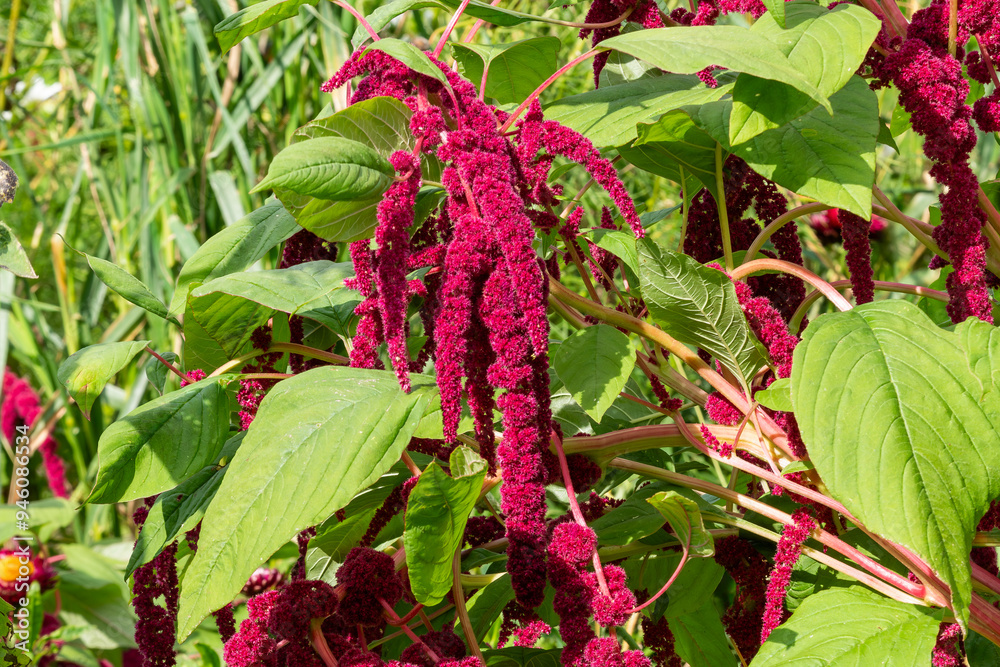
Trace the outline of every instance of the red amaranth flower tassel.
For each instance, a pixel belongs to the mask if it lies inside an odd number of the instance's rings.
[[[840,222],[847,263],[855,298],[857,305],[874,301],[874,293],[873,270],[871,262],[871,248],[869,237],[871,222],[857,215],[845,210],[839,210],[838,217]]]
[[[958,623],[941,623],[937,640],[932,652],[932,667],[959,667],[965,664],[965,654],[961,645],[961,629]]]
[[[777,547],[774,567],[770,574],[766,591],[765,609],[763,613],[760,642],[766,641],[772,631],[782,623],[784,615],[784,600],[787,587],[791,579],[792,570],[801,555],[802,545],[816,527],[816,523],[808,509],[800,508],[792,514],[793,524],[784,526]]]
[[[762,622],[762,610],[765,598],[765,583],[768,570],[767,561],[746,540],[733,536],[716,541],[715,561],[724,567],[736,584],[736,597],[732,606],[725,613],[722,620],[727,632],[734,642],[745,661],[750,662],[759,650]]]
[[[0,402],[0,429],[7,441],[13,444],[19,434],[16,430],[18,426],[32,426],[42,411],[39,398],[26,380],[19,378],[9,371],[4,371],[2,386],[2,402]],[[56,452],[58,444],[50,435],[38,447],[52,494],[59,498],[69,498],[69,493],[65,473],[65,464]]]

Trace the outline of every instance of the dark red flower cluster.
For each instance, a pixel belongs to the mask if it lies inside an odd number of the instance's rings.
[[[498,648],[504,648],[513,636],[515,646],[530,648],[534,647],[540,637],[550,632],[552,628],[546,623],[531,609],[527,609],[514,600],[509,603],[504,607],[502,615],[503,619],[501,624],[497,644]]]
[[[932,667],[958,667],[967,664],[962,644],[961,627],[956,623],[941,623],[937,640],[932,652]]]
[[[888,54],[876,72],[883,81],[892,81],[899,91],[899,102],[910,115],[913,129],[924,137],[924,152],[934,163],[930,173],[947,190],[940,196],[942,221],[933,231],[933,238],[946,253],[955,270],[946,278],[949,296],[948,313],[956,323],[973,316],[992,323],[991,309],[986,278],[985,252],[988,242],[981,231],[986,219],[977,203],[978,181],[969,163],[969,156],[976,143],[976,136],[970,121],[974,113],[965,102],[970,88],[962,73],[961,61],[948,52],[949,1],[935,0],[931,5],[914,13],[905,39],[897,50]],[[960,5],[957,42],[960,46],[967,42],[971,33],[982,34],[992,33],[997,11],[982,11],[982,2],[970,2]],[[988,109],[980,109],[985,121],[990,122]]]
[[[744,661],[749,663],[759,650],[764,607],[766,598],[765,587],[768,571],[768,562],[749,542],[733,535],[716,541],[715,559],[736,583],[736,596],[733,604],[725,613],[722,620],[727,632],[732,639]]]
[[[842,242],[843,237],[839,209],[829,209],[826,211],[814,214],[810,218],[810,226],[822,244],[829,245]],[[883,240],[888,226],[887,220],[873,214],[868,232],[869,239],[878,241]]]
[[[847,210],[840,210],[839,215],[847,264],[856,302],[858,305],[874,301],[874,275],[871,260],[870,231],[873,223]]]
[[[39,398],[26,380],[19,378],[8,370],[4,370],[2,386],[2,402],[0,402],[0,431],[12,447],[20,433],[16,430],[18,426],[32,427],[42,411]],[[38,447],[49,483],[50,488],[55,496],[61,498],[69,498],[69,493],[65,473],[65,465],[57,453],[57,443],[49,434]]]
[[[133,575],[133,595],[132,604],[138,618],[135,629],[135,642],[143,658],[142,667],[171,667],[176,664],[174,642],[178,605],[178,581],[176,565],[177,542],[173,542],[150,562],[136,569]],[[156,498],[147,498],[144,504],[138,507],[133,515],[133,521],[139,529],[148,515],[148,510],[153,504]],[[163,598],[163,607],[156,603],[156,599]]]
[[[240,380],[240,388],[237,393],[237,401],[241,408],[239,414],[242,430],[247,430],[255,417],[260,404],[267,392],[276,384],[278,380],[253,378]],[[281,357],[281,353],[267,353],[255,357],[243,367],[243,373],[274,373],[278,371],[274,365]],[[271,330],[269,326],[260,326],[251,334],[251,343],[254,349],[263,351],[270,349],[272,342]]]

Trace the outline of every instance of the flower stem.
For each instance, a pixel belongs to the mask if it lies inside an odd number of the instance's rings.
[[[175,374],[179,376],[183,380],[187,382],[192,382],[192,379],[178,369],[172,364],[166,360],[160,355],[147,346],[146,351]]]
[[[330,0],[335,4],[349,12],[358,21],[360,25],[364,27],[374,41],[378,41],[380,38],[377,33],[362,14],[348,3],[341,0]]]
[[[319,359],[337,365],[349,365],[349,359],[340,355],[320,350],[299,344],[289,343],[275,343],[265,350],[253,350],[224,364],[214,371],[207,377],[216,377],[238,367],[242,366],[245,362],[258,356],[277,352],[294,354],[311,358]]]
[[[760,232],[746,252],[744,257],[743,264],[747,263],[753,260],[764,244],[775,232],[786,224],[801,216],[824,211],[829,208],[827,205],[817,202],[802,205],[794,208],[776,218],[770,223]]]
[[[715,178],[717,195],[716,201],[721,232],[723,248],[725,268],[728,273],[732,273],[734,264],[728,217],[728,213],[724,185],[723,164],[721,144],[716,143],[715,154],[716,171]]]
[[[947,293],[929,288],[901,283],[882,281],[874,281],[875,290],[909,294],[929,298],[947,303],[948,299]],[[817,290],[808,294],[800,304],[789,323],[789,331],[795,331],[811,306],[822,294]],[[828,284],[838,290],[852,288],[851,280],[838,280]]]
[[[433,52],[433,58],[438,59],[447,41],[465,10],[471,0],[462,0],[462,2],[451,18],[448,24],[440,38]]]
[[[317,618],[310,621],[310,642],[317,653],[327,667],[338,667],[338,662],[334,656],[322,632],[321,626],[324,619]]]
[[[841,311],[846,311],[852,308],[851,304],[835,289],[828,283],[815,274],[801,266],[782,260],[768,258],[751,261],[743,264],[730,272],[734,280],[742,279],[756,272],[768,270],[777,271],[795,276],[812,285],[825,296]]]
[[[560,77],[578,64],[597,55],[601,49],[594,48],[575,58],[558,70],[542,83],[511,115],[500,129],[501,133],[507,132],[517,119],[545,89]]]
[[[454,554],[452,567],[453,579],[452,594],[460,624],[467,644],[475,657],[485,664],[485,660],[480,648],[465,603],[465,595],[461,583],[461,545]]]

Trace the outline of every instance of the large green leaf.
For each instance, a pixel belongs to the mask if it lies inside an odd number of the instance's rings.
[[[228,440],[219,456],[220,461],[202,469],[171,490],[160,494],[151,508],[137,538],[126,569],[126,576],[130,575],[136,568],[152,560],[170,543],[186,532],[194,528],[204,515],[206,509],[217,491],[227,469],[221,464],[228,461],[242,442],[245,432],[241,432]]]
[[[753,24],[751,31],[772,41],[787,58],[799,66],[804,77],[824,95],[829,97],[842,88],[854,75],[881,27],[881,22],[867,10],[855,5],[839,5],[831,10],[813,2],[779,3],[784,11],[785,27],[781,26],[778,18],[769,12]],[[785,83],[745,74],[737,79],[733,92],[733,109],[730,126],[730,141],[734,145],[744,142],[766,130],[781,126],[815,107],[815,102],[806,94]]]
[[[729,70],[748,73],[761,78],[778,81],[791,85],[831,111],[827,98],[804,73],[801,64],[790,60],[773,41],[754,31],[734,26],[693,26],[681,30],[666,28],[638,31],[611,38],[600,43],[599,48],[624,52],[667,71],[683,74],[694,74],[712,65],[717,65]]]
[[[142,340],[127,342],[100,343],[83,348],[69,357],[58,367],[57,378],[66,388],[88,418],[91,407],[109,380],[130,363],[132,359],[146,348],[150,341]]]
[[[21,244],[8,225],[0,221],[0,269],[5,269],[20,277],[35,279],[37,276]]]
[[[479,591],[474,596],[468,603],[468,612],[471,622],[475,637],[484,637],[496,619],[500,617],[505,606],[514,599],[514,591],[507,576],[502,576]]]
[[[355,275],[351,263],[335,263],[323,260],[304,263],[290,268],[240,273],[222,277],[202,285],[191,292],[191,312],[202,322],[229,301],[211,298],[207,308],[201,306],[201,299],[213,295],[227,294],[235,300],[251,301],[275,310],[312,319],[328,326],[336,332],[345,335],[360,297],[355,291],[346,289],[343,285],[344,279]]]
[[[750,667],[782,667],[786,665],[813,664],[831,667],[855,667],[859,665],[881,665],[885,667],[910,667],[928,664],[936,640],[941,613],[930,609],[900,603],[859,587],[824,591],[804,600],[788,621],[773,631],[752,662]]]
[[[251,345],[251,338],[255,330],[266,323],[274,311],[270,308],[250,300],[234,298],[224,293],[211,293],[196,299],[189,294],[183,325],[184,336],[183,357],[185,371],[199,369],[210,373],[229,360],[247,351]]]
[[[271,162],[267,175],[251,192],[267,189],[292,192],[296,194],[331,201],[349,201],[374,197],[384,192],[392,182],[395,171],[389,162],[372,148],[362,143],[333,136],[326,136],[293,143],[277,154]]]
[[[972,587],[968,555],[976,524],[1000,490],[1000,416],[996,401],[996,357],[1000,352],[1000,339],[992,336],[995,329],[977,320],[968,320],[952,333],[938,328],[916,305],[898,300],[865,304],[847,312],[820,316],[807,329],[794,355],[791,388],[796,417],[813,464],[831,493],[871,531],[908,548],[927,562],[950,588],[956,617],[966,623]]]
[[[321,522],[387,471],[399,458],[436,391],[433,378],[411,375],[413,390],[405,395],[392,372],[338,367],[319,367],[281,382],[265,397],[239,451],[235,454],[217,494],[205,513],[198,551],[182,578],[177,637],[185,639],[208,613],[230,602],[256,568],[299,531]]]
[[[843,88],[830,98],[835,110],[832,117],[819,107],[782,127],[764,132],[748,142],[733,148],[733,152],[747,161],[752,168],[763,176],[803,196],[810,197],[834,207],[846,209],[866,219],[871,217],[871,191],[875,174],[875,152],[880,126],[877,97],[861,77],[853,77]]]
[[[84,646],[96,649],[112,650],[119,647],[128,648],[136,647],[133,640],[136,617],[129,604],[130,594],[129,586],[122,575],[119,564],[81,544],[65,544],[60,547],[65,559],[59,574],[59,590],[62,604],[61,619],[65,625],[83,628],[80,639]]]
[[[639,243],[640,277],[643,297],[656,323],[666,332],[680,341],[706,350],[739,377],[749,386],[749,380],[764,361],[750,335],[749,328],[738,302],[732,282],[725,273],[702,265],[685,255],[664,249],[649,241]]]
[[[281,21],[297,15],[301,6],[308,4],[316,4],[317,0],[264,0],[232,14],[215,26],[214,30],[223,53],[227,51],[246,37],[261,31]]]
[[[208,239],[182,267],[170,306],[170,313],[175,316],[183,312],[187,299],[187,294],[191,285],[247,269],[279,243],[285,240],[301,228],[278,200],[269,200],[266,204]]]
[[[683,568],[661,600],[646,612],[653,618],[658,618],[658,612],[663,606],[663,614],[668,617],[683,617],[698,611],[712,595],[725,574],[725,570],[712,558],[689,558]],[[629,558],[624,565],[631,586],[656,591],[675,573],[682,555],[674,551],[658,551],[647,555]]]
[[[365,144],[387,159],[397,150],[411,151],[415,141],[409,129],[409,122],[412,112],[400,101],[386,97],[377,97],[353,105],[333,115],[315,120],[298,129],[292,137],[293,142],[326,137],[337,137]],[[283,190],[275,193],[300,226],[329,241],[348,242],[370,237],[376,223],[376,208],[382,196],[365,198],[354,201],[328,201]],[[423,158],[424,172],[431,173],[434,160]]]
[[[875,151],[880,126],[877,97],[861,77],[854,77],[829,99],[835,109],[832,117],[819,107],[779,128],[766,131],[747,142],[729,148],[759,174],[803,196],[812,198],[834,207],[848,210],[868,219],[871,215],[871,189],[874,182]],[[731,101],[724,100],[699,107],[685,107],[695,122],[726,147],[728,142]]]
[[[697,105],[717,100],[731,91],[733,83],[724,84],[715,89],[709,88],[694,75],[667,75],[601,88],[585,93],[561,98],[545,108],[546,118],[555,120],[581,133],[598,146],[621,146],[637,138],[636,124],[657,120],[664,113],[688,105]]]
[[[560,379],[580,406],[597,422],[601,421],[604,414],[619,395],[628,380],[635,365],[635,356],[628,337],[616,329],[606,325],[596,325],[578,331],[560,344],[553,359],[553,366]]]
[[[705,187],[717,198],[718,192],[716,174],[728,156],[728,151],[716,152],[718,143],[714,137],[697,125],[688,113],[675,109],[663,115],[656,123],[638,125],[638,137],[634,142],[619,149],[620,154],[628,161],[641,169],[666,177],[680,184],[686,193]]]
[[[357,546],[366,533],[375,514],[375,510],[368,511],[347,516],[344,521],[339,522],[323,535],[318,535],[310,540],[305,562],[307,579],[324,581],[332,585],[336,585],[336,571],[351,549]]]
[[[452,587],[452,564],[456,550],[462,543],[467,519],[479,496],[486,473],[487,464],[468,448],[461,446],[453,451],[450,458],[451,477],[436,462],[432,462],[423,472],[408,498],[403,539],[411,589],[417,601],[431,607],[443,600]]]
[[[486,67],[485,95],[495,99],[499,104],[521,103],[542,83],[558,69],[558,52],[562,42],[556,37],[547,36],[531,38],[497,45],[451,44],[456,59],[460,62],[466,77],[480,87]]]
[[[100,464],[94,488],[88,502],[106,503],[127,501],[156,494],[172,487],[215,460],[225,443],[229,429],[230,401],[226,387],[234,376],[222,376],[203,380],[151,400],[109,426],[101,436],[98,446]]]
[[[675,648],[679,656],[692,667],[734,667],[739,664],[730,649],[725,629],[713,604],[710,599],[695,611],[685,615],[668,617],[668,625],[675,638]]]

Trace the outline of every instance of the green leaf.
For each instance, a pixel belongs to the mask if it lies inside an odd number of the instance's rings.
[[[225,443],[229,430],[230,401],[226,388],[233,375],[205,379],[151,400],[109,426],[101,436],[98,446],[100,464],[95,485],[88,502],[93,503],[123,502],[156,494],[169,489],[215,460]]]
[[[208,239],[184,265],[180,272],[170,307],[170,313],[175,316],[184,310],[190,286],[216,278],[245,270],[259,260],[278,244],[301,229],[279,200],[269,200],[266,204]]]
[[[466,447],[460,446],[452,454],[450,460],[453,478],[444,472],[436,462],[432,462],[422,473],[407,502],[403,540],[411,588],[416,600],[426,606],[432,606],[442,601],[452,587],[452,564],[456,550],[462,543],[466,522],[479,496],[486,473],[486,463]],[[467,462],[471,456],[475,462],[471,465]]]
[[[375,509],[361,513],[349,515],[344,521],[338,523],[330,530],[323,534],[310,539],[305,563],[307,579],[324,581],[332,585],[336,585],[336,571],[351,549],[357,546],[366,533],[375,514]]]
[[[100,343],[83,348],[66,359],[58,368],[57,377],[77,402],[88,419],[91,407],[109,380],[129,364],[133,358],[145,349],[151,341],[141,340],[129,342]]]
[[[376,41],[366,49],[366,53],[374,49],[383,52],[406,65],[413,71],[436,79],[445,85],[449,85],[444,74],[429,58],[425,53],[411,43],[396,39],[389,38]]]
[[[443,8],[443,5],[435,0],[392,0],[394,1],[378,5],[373,12],[364,18],[376,33],[388,26],[395,18],[410,10],[426,8]],[[352,45],[355,50],[372,38],[363,25],[358,25],[352,37]]]
[[[578,331],[560,344],[553,359],[553,368],[576,402],[597,422],[601,421],[604,414],[621,392],[630,376],[635,364],[635,357],[628,336],[610,326],[598,324]]]
[[[505,606],[514,599],[514,592],[508,577],[502,576],[477,592],[468,604],[468,612],[475,637],[484,637],[496,619],[500,617]]]
[[[60,569],[59,580],[59,590],[62,603],[61,619],[66,625],[86,627],[80,639],[84,646],[95,649],[112,650],[119,647],[134,648],[135,644],[133,639],[136,617],[129,604],[131,593],[117,563],[80,544],[63,544],[61,550],[66,557],[64,563],[69,569]]]
[[[790,379],[785,378],[775,380],[767,389],[759,391],[754,394],[754,399],[760,404],[767,408],[783,412],[793,412],[793,407],[791,397]]]
[[[789,61],[797,64],[803,76],[824,96],[829,97],[842,88],[851,78],[862,62],[881,25],[880,21],[866,9],[852,5],[840,5],[831,10],[813,2],[780,2],[783,13],[787,12],[787,28],[769,11],[753,24],[751,31],[773,42]],[[746,142],[766,130],[779,127],[814,108],[817,102],[787,83],[744,74],[737,79],[733,92],[733,108],[729,131],[730,143],[734,145]]]
[[[293,141],[300,141],[304,138],[338,137],[365,144],[387,159],[397,150],[412,151],[415,141],[409,129],[409,122],[412,112],[400,101],[386,97],[377,97],[350,106],[341,112],[313,121],[298,129],[293,136]],[[301,195],[285,190],[276,193],[298,224],[328,241],[348,242],[370,237],[376,224],[376,207],[381,200],[381,196],[345,202],[334,202]],[[429,158],[423,158],[422,169],[425,176],[441,169]]]
[[[210,373],[231,359],[247,351],[251,345],[251,336],[256,329],[266,323],[274,311],[270,308],[249,300],[235,298],[223,293],[207,294],[196,300],[190,293],[183,323],[184,338],[183,351],[184,368],[188,371],[198,369]]]
[[[462,44],[455,43],[451,44],[455,57],[462,66],[465,77],[479,86],[483,78],[484,66],[486,70],[485,96],[494,98],[500,104],[521,103],[542,83],[558,69],[558,52],[562,42],[556,37],[547,36],[532,38],[496,45]]]
[[[267,189],[292,192],[296,194],[331,201],[348,201],[373,197],[384,192],[392,182],[395,171],[389,162],[372,148],[358,142],[332,136],[304,140],[290,145],[276,155],[270,164],[267,175],[251,192]]]
[[[725,574],[725,570],[712,558],[694,558],[687,561],[680,573],[662,598],[667,602],[664,615],[668,617],[683,617],[698,611],[712,595]],[[639,557],[629,558],[625,566],[630,581],[635,581],[634,588],[643,587],[652,590],[659,590],[662,586],[674,573],[680,561],[681,553],[669,552],[654,552],[649,558]],[[658,618],[654,612],[651,617]],[[639,581],[640,571],[643,576]]]
[[[700,347],[718,359],[747,385],[763,361],[751,338],[748,326],[738,302],[732,282],[723,272],[702,265],[685,255],[664,249],[649,241],[639,243],[640,275],[642,294],[656,323],[666,332],[682,342]]]
[[[656,485],[649,485],[630,495],[623,504],[591,522],[590,527],[596,532],[600,545],[626,545],[652,534],[664,526],[664,516],[646,500],[658,491]]]
[[[783,0],[762,0],[767,11],[766,15],[772,18],[776,24],[782,28],[786,28],[785,7],[787,3]]]
[[[679,110],[669,112],[654,124],[643,124],[638,127],[638,137],[633,143],[619,149],[620,154],[629,162],[642,169],[668,178],[678,183],[686,190],[696,190],[705,187],[716,197],[718,193],[716,175],[718,158],[725,162],[728,152],[724,150],[717,157],[716,148],[718,144],[715,138],[697,126],[688,113]]]
[[[316,4],[316,0],[263,0],[232,14],[215,26],[214,30],[223,54],[246,37],[252,35],[278,23],[283,20],[296,16],[301,6]]]
[[[632,233],[614,229],[592,228],[585,231],[580,235],[590,239],[597,246],[611,253],[623,261],[636,275],[639,271],[638,257],[635,237]]]
[[[115,264],[106,260],[93,256],[78,250],[72,249],[86,258],[89,265],[100,280],[110,289],[128,301],[159,317],[166,319],[171,319],[167,308],[162,301],[151,292],[146,285],[123,269]]]
[[[764,132],[746,143],[733,147],[732,152],[747,161],[749,166],[763,176],[803,196],[813,198],[830,206],[848,210],[869,220],[871,215],[871,189],[874,182],[875,152],[880,125],[877,96],[860,77],[853,77],[844,88],[829,98],[835,111],[832,117],[819,107],[782,127]]]
[[[841,502],[871,531],[912,550],[933,568],[951,590],[956,617],[966,624],[971,596],[971,577],[968,556],[976,523],[1000,491],[1000,414],[996,409],[994,361],[1000,340],[992,337],[993,328],[977,320],[967,320],[952,333],[938,328],[916,305],[899,300],[865,304],[843,313],[822,315],[808,327],[794,355],[791,388],[796,417],[811,458],[832,496]]]
[[[217,298],[209,298],[207,308],[202,307],[200,300],[211,295],[228,295],[235,300],[248,300],[278,311],[309,318],[328,326],[338,334],[347,335],[354,309],[360,301],[358,292],[343,287],[344,279],[355,275],[351,263],[336,263],[323,260],[304,263],[290,268],[240,273],[222,277],[202,285],[191,292],[191,311],[201,321],[228,302]]]
[[[731,91],[733,83],[724,84],[715,89],[709,88],[694,75],[667,74],[663,76],[617,85],[604,87],[585,93],[562,98],[545,108],[545,116],[581,133],[598,146],[621,146],[637,138],[637,124],[656,120],[665,113],[689,105],[698,105],[719,99]]]
[[[0,221],[0,269],[5,269],[20,277],[34,279],[38,278],[21,244],[8,225]]]
[[[157,556],[166,546],[197,525],[218,489],[227,471],[217,462],[200,470],[173,489],[160,494],[151,508],[140,532],[126,568],[126,576],[130,575],[138,567],[147,563]],[[219,460],[231,458],[243,440],[245,432],[241,432],[228,440],[219,456]]]
[[[861,587],[823,591],[804,600],[788,621],[773,631],[752,662],[750,667],[776,667],[794,664],[820,664],[830,667],[844,667],[860,665],[883,665],[887,667],[908,667],[928,664],[936,640],[941,613],[927,608],[908,605],[886,598]]]
[[[690,614],[668,617],[668,625],[675,638],[675,649],[680,657],[692,667],[733,667],[738,664],[730,649],[725,630],[710,598],[706,603]]]
[[[707,557],[714,554],[714,540],[705,527],[697,503],[674,491],[663,491],[652,496],[646,501],[654,507],[670,525],[674,533],[682,543],[690,543],[689,552],[691,556]]]
[[[666,28],[639,31],[611,38],[600,43],[599,48],[624,52],[668,71],[683,74],[694,74],[712,65],[717,65],[729,70],[748,73],[761,78],[783,82],[804,93],[832,113],[829,100],[804,74],[801,63],[790,60],[772,40],[754,31],[734,26],[693,26],[682,30]]]
[[[148,380],[161,395],[164,393],[166,384],[167,374],[172,372],[160,361],[154,357],[150,356],[147,360],[145,367],[145,373]],[[174,352],[164,352],[159,355],[169,363],[176,365],[176,363],[179,358]]]
[[[437,389],[432,378],[411,374],[412,392],[403,394],[392,372],[336,367],[320,367],[282,381],[266,395],[242,445],[233,458],[219,490],[205,514],[198,550],[182,578],[178,627],[179,640],[186,638],[208,613],[232,601],[254,569],[302,529],[320,523],[386,472],[399,458]]]

